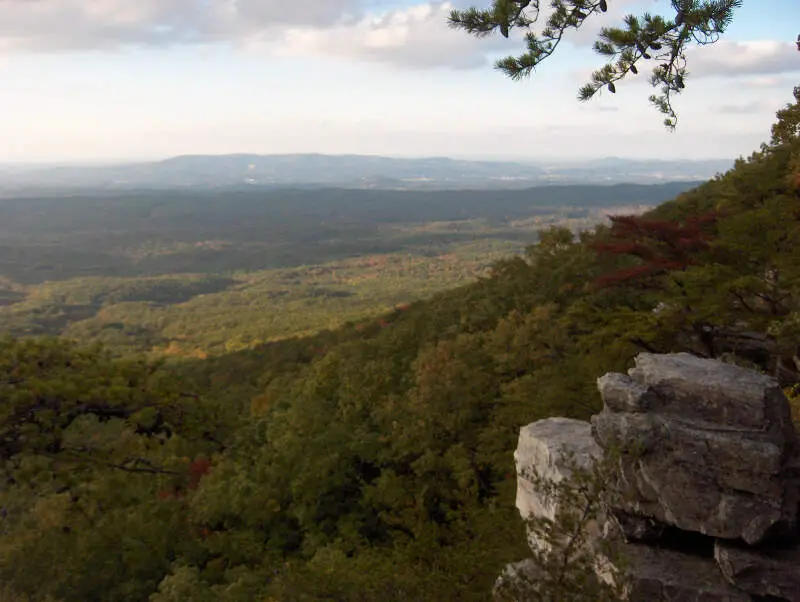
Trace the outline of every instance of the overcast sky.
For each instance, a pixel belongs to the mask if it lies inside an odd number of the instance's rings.
[[[790,100],[793,85],[800,83],[800,56],[792,42],[800,31],[800,0],[746,0],[723,42],[692,52],[686,91],[677,104],[682,122],[674,135],[662,128],[661,117],[648,103],[647,74],[585,105],[575,101],[577,88],[601,61],[589,48],[599,26],[615,24],[624,12],[666,11],[669,0],[608,0],[609,10],[593,31],[581,32],[530,79],[514,83],[492,68],[493,59],[518,49],[519,44],[498,37],[478,40],[447,28],[446,19],[452,3],[415,0],[0,0],[0,161],[108,160],[160,158],[178,154],[246,152],[267,153],[306,152],[504,158],[581,157],[651,157],[724,158],[747,154],[767,138],[775,111]]]

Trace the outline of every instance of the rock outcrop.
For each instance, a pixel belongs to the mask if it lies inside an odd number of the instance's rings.
[[[531,469],[535,467],[535,473],[539,478],[554,482],[560,482],[572,476],[572,467],[587,468],[600,456],[601,450],[593,438],[591,425],[584,421],[556,417],[532,423],[521,429],[518,446],[514,454],[517,473],[517,489],[516,504],[521,516],[524,521],[537,517],[545,517],[553,521],[559,509],[552,499],[548,499],[538,491],[534,482],[534,474]],[[528,530],[528,543],[533,548],[540,548],[548,545],[536,537],[535,532]]]
[[[565,457],[571,457],[584,468],[604,456],[618,458],[617,468],[607,484],[605,536],[598,530],[592,537],[616,537],[622,542],[630,601],[716,601],[763,600],[800,602],[800,532],[797,525],[800,512],[800,446],[786,398],[775,379],[747,369],[686,354],[640,354],[628,374],[607,374],[597,381],[605,406],[589,423],[559,418],[538,421],[521,429],[516,461],[518,477],[517,505],[523,518],[555,516],[555,509],[539,496],[529,474],[557,482],[571,478]],[[529,542],[536,551],[542,543],[529,533]],[[535,567],[526,565],[526,575],[535,574]]]
[[[591,419],[597,440],[604,449],[617,445],[622,448],[620,510],[633,515],[648,517],[677,528],[727,539],[741,539],[750,544],[794,532],[797,523],[798,493],[796,476],[790,463],[797,451],[797,437],[787,402],[776,380],[753,371],[685,354],[664,355],[640,354],[629,376],[610,373],[597,381],[605,403],[603,411]]]

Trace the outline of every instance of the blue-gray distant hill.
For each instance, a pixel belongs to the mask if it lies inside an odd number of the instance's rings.
[[[395,158],[359,155],[290,154],[279,155],[232,154],[228,155],[185,155],[160,161],[97,166],[0,166],[0,193],[13,194],[26,189],[62,191],[80,189],[208,189],[213,188],[336,187],[362,189],[414,190],[471,189],[516,189],[547,184],[599,184],[632,183],[647,184],[674,181],[694,181],[707,179],[731,167],[732,160],[679,161],[630,160],[613,158],[582,162],[538,163],[528,162],[459,160],[446,158]]]

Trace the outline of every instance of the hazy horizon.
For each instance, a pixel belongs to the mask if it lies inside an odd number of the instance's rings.
[[[509,155],[503,156],[462,154],[442,155],[375,153],[323,153],[310,151],[291,153],[226,152],[216,153],[183,153],[176,155],[144,157],[122,157],[118,158],[104,157],[68,160],[0,161],[0,165],[10,167],[84,167],[155,163],[183,157],[201,156],[206,157],[227,157],[240,155],[275,156],[310,156],[317,155],[333,157],[355,156],[394,159],[447,159],[459,161],[504,162],[539,165],[547,164],[558,165],[580,164],[607,160],[612,161],[678,162],[682,161],[697,162],[733,161],[736,157],[715,156],[696,159],[688,159],[681,157],[657,156],[652,157],[640,156],[617,156],[613,155],[530,157]]]

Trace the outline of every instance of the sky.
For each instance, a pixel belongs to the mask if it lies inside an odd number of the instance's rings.
[[[768,138],[775,112],[791,100],[793,86],[800,83],[800,55],[793,42],[800,31],[800,0],[746,0],[720,42],[690,52],[687,88],[676,104],[681,119],[676,133],[669,133],[647,99],[652,92],[645,73],[619,84],[615,95],[606,93],[586,104],[576,101],[576,90],[603,61],[590,48],[600,27],[617,25],[624,13],[667,13],[669,0],[608,0],[609,10],[573,36],[528,79],[513,82],[492,67],[495,59],[521,50],[520,40],[495,37],[476,39],[446,26],[452,2],[413,0],[0,0],[0,162],[54,162],[150,160],[182,154],[265,153],[344,153],[501,159],[577,159],[612,156],[636,158],[730,158],[749,154]],[[489,0],[454,0],[457,7],[488,5]]]

